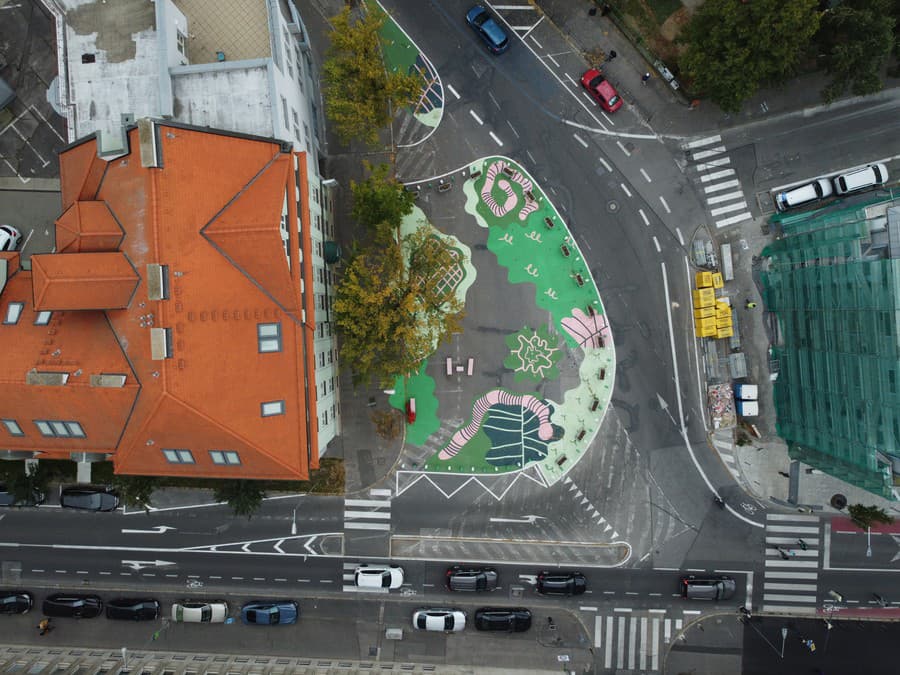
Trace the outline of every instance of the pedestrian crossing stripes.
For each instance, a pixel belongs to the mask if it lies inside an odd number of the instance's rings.
[[[391,489],[371,489],[368,494],[373,499],[344,499],[344,529],[390,531],[390,522]]]
[[[714,434],[712,438],[712,443],[717,453],[728,470],[737,481],[741,481],[741,475],[740,475],[736,459],[733,453],[734,452],[732,437],[730,431],[720,434]]]
[[[731,160],[720,136],[716,135],[696,140],[683,145],[683,149],[700,182],[705,202],[718,230],[753,218],[734,170],[730,168]]]
[[[664,648],[672,639],[673,632],[677,634],[682,629],[682,620],[665,618],[658,616],[637,616],[621,614],[612,615],[596,615],[594,619],[594,645],[596,657],[603,662],[604,669],[619,673],[634,670],[645,672],[660,671],[660,655]]]
[[[812,515],[776,514],[768,513],[766,523],[765,541],[766,549],[762,607],[764,611],[786,612],[806,614],[815,614],[817,597],[817,583],[821,545],[819,517]]]

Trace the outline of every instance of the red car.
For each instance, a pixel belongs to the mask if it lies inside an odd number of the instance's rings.
[[[590,69],[582,75],[581,82],[584,87],[606,112],[613,113],[623,106],[623,101],[613,86],[606,80],[598,69]]]

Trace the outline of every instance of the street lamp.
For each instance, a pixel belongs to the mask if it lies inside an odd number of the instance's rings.
[[[789,630],[785,627],[781,627],[782,644],[781,651],[780,655],[783,660],[784,657],[784,653],[786,638]]]
[[[867,544],[866,557],[870,558],[872,557],[871,538],[871,531],[870,527],[867,527]]]
[[[291,535],[296,535],[297,533],[297,529],[296,516],[297,506],[295,506],[293,510],[291,530]]]
[[[124,670],[128,671],[127,652],[127,648],[122,646],[121,651],[123,662],[123,666]]]

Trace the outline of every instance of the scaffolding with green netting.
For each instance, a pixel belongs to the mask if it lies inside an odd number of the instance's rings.
[[[777,316],[779,333],[772,351],[779,370],[774,390],[778,434],[788,443],[790,457],[883,497],[892,499],[892,465],[900,470],[900,230],[900,191],[880,192],[864,203],[848,206],[840,202],[811,212],[779,214],[769,221],[781,233],[779,238],[761,252],[768,262],[761,276],[766,309]]]

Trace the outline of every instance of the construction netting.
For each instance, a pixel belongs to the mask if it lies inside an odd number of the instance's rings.
[[[779,335],[772,352],[779,371],[774,390],[778,434],[787,441],[791,457],[881,496],[893,499],[891,462],[900,458],[900,205],[900,195],[881,192],[863,204],[851,207],[839,204],[811,212],[777,215],[770,223],[781,236],[761,253],[767,264],[761,275],[766,309],[777,316]]]

